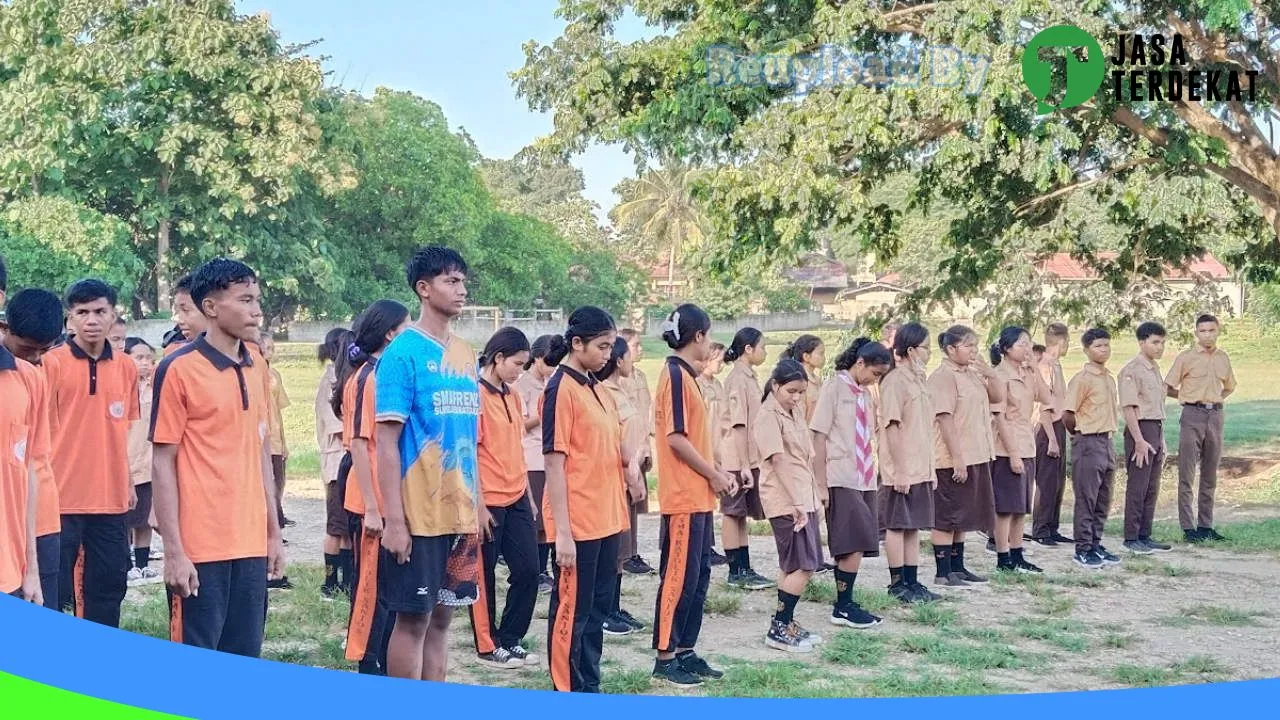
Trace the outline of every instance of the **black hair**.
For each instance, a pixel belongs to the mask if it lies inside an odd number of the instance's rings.
[[[1019,341],[1024,334],[1028,334],[1024,328],[1016,326],[1011,326],[1003,328],[998,337],[997,342],[992,345],[990,349],[990,359],[992,367],[998,366],[1009,349]]]
[[[610,359],[601,370],[595,373],[595,377],[600,381],[604,381],[608,379],[617,371],[620,360],[630,353],[630,344],[625,337],[620,335],[616,338]]]
[[[1102,339],[1110,339],[1111,337],[1108,331],[1103,328],[1092,328],[1082,335],[1082,346],[1087,349],[1096,341]]]
[[[155,348],[149,344],[146,340],[140,337],[132,336],[126,338],[124,348],[126,353],[130,353],[135,347],[144,346],[150,350],[151,350],[154,355]]]
[[[7,282],[8,278],[7,269],[3,256],[0,256],[0,292],[7,292]]]
[[[808,372],[800,362],[790,357],[782,357],[773,371],[762,395],[762,403],[774,389],[795,381],[808,381]]]
[[[101,280],[90,278],[85,278],[72,283],[67,289],[64,299],[67,308],[69,309],[76,305],[85,304],[104,298],[113,309],[117,302],[117,294],[114,289]]]
[[[1211,322],[1216,324],[1220,324],[1218,318],[1212,314],[1205,313],[1197,317],[1196,324],[1197,326],[1203,323],[1207,323]]]
[[[323,342],[317,346],[317,360],[322,365],[326,362],[336,362],[343,349],[354,341],[354,333],[348,329],[339,327],[328,331]]]
[[[553,337],[545,361],[550,365],[557,365],[570,353],[573,339],[578,338],[584,343],[616,330],[613,318],[605,310],[592,306],[584,306],[573,311],[568,320],[568,327],[563,335]]]
[[[667,317],[667,321],[675,323],[675,329],[662,332],[662,338],[673,351],[681,349],[692,343],[696,334],[700,332],[704,334],[710,333],[711,323],[708,314],[695,304],[687,303],[679,306]]]
[[[544,359],[547,365],[555,366],[546,360],[551,348],[553,341],[556,336],[550,335],[541,335],[531,344],[530,351],[530,358],[525,364],[525,370],[527,371],[531,369],[537,359]]]
[[[53,293],[44,289],[29,288],[19,292],[9,300],[7,318],[9,325],[9,332],[18,337],[43,345],[53,342],[61,335],[64,329],[64,315],[62,301]]]
[[[342,394],[347,380],[353,375],[377,353],[382,351],[387,344],[386,335],[405,322],[409,315],[408,309],[400,303],[393,300],[383,299],[374,302],[362,312],[353,324],[350,342],[340,349],[335,365],[335,380],[331,405],[336,417],[342,418]]]
[[[236,284],[257,281],[257,277],[253,269],[239,261],[221,257],[206,262],[193,272],[190,292],[193,303],[202,311],[203,300],[217,292],[224,291]]]
[[[465,261],[458,252],[450,248],[439,246],[428,246],[418,250],[406,263],[406,278],[410,289],[416,293],[416,286],[419,281],[430,281],[440,275],[452,272],[468,273],[468,267]]]
[[[117,316],[113,324],[113,325],[127,326],[127,322],[121,317]]]
[[[835,370],[840,371],[846,371],[852,368],[858,360],[862,360],[865,366],[892,366],[893,362],[890,352],[883,344],[871,340],[865,337],[859,337],[854,340],[849,347],[838,356],[835,361]]]
[[[185,336],[178,325],[176,325],[165,333],[161,341],[162,348],[166,348],[176,343],[180,343],[186,340]]]
[[[912,322],[904,325],[897,329],[894,339],[893,348],[894,354],[899,357],[906,358],[909,350],[926,345],[930,337],[929,330],[919,323]]]
[[[1167,334],[1166,329],[1159,323],[1148,321],[1139,325],[1136,330],[1136,336],[1139,341],[1144,341],[1153,336],[1165,337]]]
[[[972,335],[976,337],[976,333],[970,328],[966,326],[957,324],[950,327],[946,330],[939,334],[938,339],[939,346],[945,357],[947,348],[959,346],[965,338]]]
[[[803,357],[813,352],[824,343],[817,335],[805,334],[800,336],[790,343],[783,352],[784,356],[789,357],[803,364]]]
[[[763,333],[759,330],[752,327],[745,327],[737,331],[728,349],[726,349],[724,356],[724,361],[732,363],[741,357],[747,346],[757,347],[763,338]]]
[[[175,296],[180,293],[184,293],[190,295],[194,278],[194,273],[188,273],[180,278],[175,285],[173,289],[173,295]]]
[[[516,327],[508,326],[499,329],[491,336],[478,360],[479,366],[483,368],[493,363],[498,355],[508,358],[522,352],[530,351],[530,344],[525,334]]]
[[[1033,353],[1039,353],[1043,354],[1048,349],[1044,345],[1038,344],[1033,344],[1032,349]]]

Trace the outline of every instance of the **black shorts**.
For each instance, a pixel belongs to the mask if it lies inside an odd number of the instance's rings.
[[[750,472],[754,482],[750,488],[741,488],[741,480],[745,473],[738,471],[732,471],[733,475],[739,480],[740,488],[734,495],[722,496],[720,501],[722,514],[729,517],[742,518],[749,518],[757,520],[764,519],[764,514],[759,494],[760,469],[752,469]]]
[[[385,597],[389,613],[430,614],[439,603],[453,607],[470,606],[478,597],[479,543],[475,535],[450,535],[430,537],[412,536],[410,558],[405,564],[400,564],[388,550],[382,548],[379,578],[379,595]]]
[[[152,484],[148,482],[134,486],[137,497],[137,502],[134,508],[126,513],[126,527],[133,529],[150,528],[149,519],[153,501]]]
[[[184,599],[167,591],[170,611],[170,637],[173,642],[250,657],[259,657],[264,636],[267,610],[267,558],[259,557],[195,564],[200,586],[196,594]]]

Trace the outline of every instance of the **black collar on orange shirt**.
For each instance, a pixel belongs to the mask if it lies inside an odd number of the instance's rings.
[[[592,375],[584,375],[569,367],[563,364],[558,367],[562,371],[568,376],[580,384],[590,389],[593,395],[599,404],[604,408],[604,403],[600,398],[596,390],[596,386],[599,381]]]
[[[501,388],[495,386],[482,377],[479,380],[480,384],[489,391],[504,396],[509,393],[509,388],[504,382]]]
[[[73,356],[82,360],[89,360],[90,362],[105,361],[109,361],[113,359],[113,350],[110,343],[104,343],[103,350],[99,357],[95,358],[90,357],[78,344],[72,337],[67,343]]]
[[[237,366],[246,367],[252,367],[253,363],[252,356],[244,342],[240,342],[240,363],[236,362],[210,344],[203,333],[192,342],[197,350],[204,357],[220,372]]]

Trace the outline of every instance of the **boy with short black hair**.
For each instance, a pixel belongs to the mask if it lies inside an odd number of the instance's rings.
[[[1120,564],[1120,559],[1106,550],[1101,541],[1109,507],[1116,464],[1112,439],[1119,417],[1116,381],[1106,366],[1111,354],[1109,333],[1104,328],[1093,328],[1083,334],[1082,343],[1088,362],[1071,380],[1068,385],[1063,407],[1065,428],[1072,433],[1072,476],[1075,499],[1074,518],[1075,551],[1074,562],[1087,569],[1100,569],[1107,565]]]
[[[119,626],[120,605],[125,595],[130,552],[125,515],[137,503],[129,473],[127,434],[130,422],[141,417],[137,393],[137,368],[131,357],[114,349],[106,338],[115,321],[116,291],[98,279],[84,279],[71,284],[64,299],[73,336],[66,344],[48,352],[42,360],[49,386],[52,447],[51,464],[59,490],[61,527],[59,592],[61,607],[74,606],[77,616],[112,627]]]
[[[1197,317],[1195,332],[1196,345],[1178,355],[1165,380],[1168,396],[1177,399],[1182,405],[1180,421],[1178,471],[1179,477],[1178,503],[1180,524],[1187,542],[1220,541],[1226,539],[1213,528],[1213,516],[1218,467],[1221,459],[1225,400],[1237,387],[1229,356],[1217,346],[1220,329],[1218,319],[1209,313]],[[1198,493],[1194,492],[1197,469],[1200,475]]]
[[[445,247],[425,247],[407,261],[407,282],[420,301],[420,317],[389,344],[376,368],[377,472],[384,505],[383,561],[380,580],[389,611],[397,614],[387,651],[387,674],[394,677],[444,681],[447,667],[448,629],[454,608],[476,602],[480,561],[477,438],[480,403],[476,356],[471,347],[451,333],[449,323],[466,305],[467,264],[457,252]]]
[[[256,338],[262,315],[259,286],[254,270],[237,261],[221,258],[207,262],[194,273],[190,298],[208,320],[206,330],[166,357],[155,373],[151,431],[155,514],[165,545],[164,577],[169,599],[171,640],[184,644],[251,657],[260,656],[266,616],[268,578],[283,575],[284,556],[277,522],[267,433],[269,393],[265,362],[248,343]]]
[[[1039,427],[1036,432],[1036,472],[1031,535],[1033,540],[1044,547],[1074,542],[1059,532],[1061,511],[1066,485],[1066,469],[1067,431],[1063,423],[1063,404],[1067,386],[1060,359],[1066,354],[1069,343],[1067,326],[1060,323],[1051,323],[1046,327],[1044,348],[1039,365],[1041,376],[1050,391],[1051,402],[1041,406]]]
[[[192,300],[191,291],[193,275],[189,274],[179,279],[174,287],[172,313],[175,323],[175,328],[166,334],[162,347],[166,356],[205,331],[208,321]]]
[[[40,368],[42,356],[54,345],[62,331],[64,318],[61,300],[53,292],[30,288],[15,294],[8,306],[8,331],[0,336],[4,348],[15,357]],[[59,513],[58,487],[55,481],[49,456],[49,443],[45,442],[45,452],[41,455],[33,454],[37,474],[35,543],[39,570],[39,579],[45,608],[59,609],[59,578],[61,521]],[[42,413],[47,425],[48,409],[48,393],[46,388]],[[41,368],[41,379],[43,386],[47,384]]]
[[[1124,548],[1135,554],[1170,551],[1171,546],[1152,541],[1151,534],[1165,452],[1163,429],[1165,392],[1163,378],[1158,363],[1164,352],[1166,331],[1159,323],[1145,321],[1135,330],[1140,352],[1121,371],[1118,377],[1118,391],[1125,425],[1124,446],[1127,475],[1124,530],[1125,536]]]

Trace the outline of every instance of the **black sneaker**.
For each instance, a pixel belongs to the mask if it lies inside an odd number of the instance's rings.
[[[625,636],[634,632],[634,628],[615,613],[605,618],[602,625],[604,634],[612,636]]]
[[[506,567],[507,565],[505,557],[499,554],[496,559],[496,563],[501,566]]]
[[[1051,537],[1055,541],[1060,544],[1074,544],[1075,540],[1072,538],[1065,536],[1060,533],[1055,531]]]
[[[477,655],[478,662],[489,667],[499,669],[517,669],[524,666],[524,661],[514,656],[507,649],[499,647],[492,652]]]
[[[549,594],[553,588],[553,580],[552,576],[546,573],[539,574],[538,591],[539,594]]]
[[[1013,573],[1017,571],[1016,563],[1012,560],[1009,560],[1005,562],[998,562],[996,568],[996,573]]]
[[[1036,537],[1030,538],[1032,541],[1042,546],[1049,547],[1055,547],[1059,544],[1057,540],[1050,536],[1045,537]]]
[[[1212,528],[1205,528],[1201,527],[1196,529],[1203,540],[1219,542],[1226,541],[1227,539]]]
[[[1173,549],[1171,545],[1157,542],[1148,537],[1144,537],[1139,540],[1146,545],[1148,549],[1154,552],[1169,552]]]
[[[297,524],[294,520],[286,518],[281,524],[282,527],[293,527]]]
[[[972,584],[982,584],[988,582],[988,578],[974,574],[966,568],[962,567],[958,570],[953,570],[952,575],[959,575],[965,582]]]
[[[922,603],[935,602],[942,599],[941,595],[931,592],[927,587],[922,584],[917,582],[908,587],[911,594],[911,603]]]
[[[822,636],[813,633],[804,628],[797,622],[793,619],[789,627],[801,640],[815,646],[821,644],[824,640]]]
[[[889,586],[887,591],[890,596],[905,605],[918,601],[914,599],[914,588],[904,583],[896,583]]]
[[[511,656],[519,660],[525,665],[529,666],[536,665],[539,660],[537,655],[529,652],[519,645],[512,646],[505,649]]]
[[[1146,543],[1141,540],[1131,540],[1123,542],[1123,547],[1132,554],[1137,555],[1147,555],[1152,553],[1153,551]]]
[[[678,663],[684,670],[697,676],[703,679],[720,679],[724,676],[723,672],[710,666],[704,659],[692,652],[688,653],[690,654],[677,658]]]
[[[644,623],[636,618],[626,610],[620,610],[614,615],[636,631],[643,630],[648,626]]]
[[[882,623],[882,619],[868,612],[855,603],[846,606],[834,608],[829,620],[832,625],[861,629],[874,627]]]
[[[741,589],[747,589],[745,584],[744,575],[741,571],[736,571],[730,570],[727,580],[729,586]]]
[[[651,677],[678,687],[694,687],[702,684],[702,678],[683,667],[680,662],[673,658],[668,661],[656,661]]]
[[[322,599],[332,601],[344,594],[344,591],[338,586],[321,586],[320,592]]]
[[[728,560],[726,556],[714,550],[711,551],[710,564],[713,567],[722,566],[727,564]]]
[[[789,625],[776,620],[772,620],[765,639],[766,646],[775,649],[791,653],[808,653],[814,649],[812,644],[800,638],[792,629],[793,624]]]
[[[822,574],[834,571],[836,568],[836,566],[828,562],[823,562],[819,569],[814,574]]]
[[[750,569],[743,571],[740,577],[741,583],[740,587],[750,590],[763,590],[775,587],[775,582],[758,574],[753,570]]]
[[[1189,543],[1196,544],[1203,542],[1207,539],[1198,528],[1194,530],[1184,530],[1184,540]]]
[[[1103,569],[1105,565],[1101,557],[1093,551],[1089,550],[1084,552],[1078,551],[1074,554],[1073,559],[1076,564],[1086,569],[1095,570]]]
[[[985,548],[987,553],[995,555],[999,553],[993,539],[988,539]]]
[[[1121,563],[1121,559],[1117,556],[1107,551],[1105,547],[1099,544],[1094,547],[1094,553],[1099,556],[1102,561],[1107,565],[1117,565]]]
[[[653,574],[655,571],[643,558],[637,555],[627,559],[623,564],[623,570],[630,574],[643,575]]]
[[[286,576],[281,576],[280,578],[274,579],[268,579],[267,584],[267,589],[290,590],[294,588]]]
[[[1014,561],[1014,570],[1019,573],[1026,574],[1041,574],[1045,571],[1041,568],[1023,559]]]
[[[961,574],[953,572],[945,576],[936,576],[934,580],[934,585],[941,588],[948,589],[971,589],[973,586],[966,581]]]

